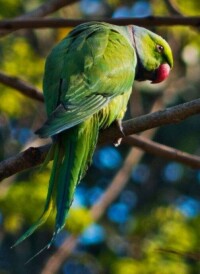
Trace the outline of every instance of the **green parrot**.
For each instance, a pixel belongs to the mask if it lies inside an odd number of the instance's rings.
[[[43,213],[36,223],[17,241],[15,246],[32,234],[37,228],[45,222],[52,210],[56,207],[56,216],[54,233],[50,242],[46,247],[50,247],[56,236],[64,226],[68,212],[72,203],[76,187],[85,173],[91,161],[98,139],[99,131],[108,127],[116,121],[120,124],[126,110],[128,101],[131,94],[134,80],[142,81],[149,80],[153,83],[158,83],[166,79],[173,65],[173,59],[171,50],[168,44],[163,38],[144,28],[132,25],[126,26],[118,26],[101,22],[92,22],[82,24],[76,27],[54,48],[47,58],[46,63],[43,84],[43,88],[48,119],[44,125],[36,133],[42,138],[52,137],[53,142],[47,160],[53,158],[53,164],[46,201]]]

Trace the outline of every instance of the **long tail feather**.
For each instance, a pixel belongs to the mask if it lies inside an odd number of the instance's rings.
[[[65,224],[66,217],[73,200],[75,189],[80,180],[83,176],[92,157],[96,144],[99,130],[98,125],[98,121],[95,115],[89,120],[71,129],[60,134],[56,140],[57,146],[55,150],[55,154],[58,158],[53,160],[60,165],[56,165],[57,169],[56,171],[53,167],[54,174],[51,175],[51,179],[55,182],[54,190],[49,190],[49,192],[53,192],[56,200],[56,204],[57,212],[56,218],[55,229],[52,237],[49,243],[38,252],[26,262],[26,264],[33,260],[36,257],[43,251],[46,249],[49,249],[54,242],[58,234],[61,230]],[[53,186],[50,184],[51,188]]]
[[[54,159],[52,170],[45,207],[43,213],[36,223],[24,233],[12,247],[14,247],[23,241],[28,237],[40,226],[46,221],[55,205],[57,210],[56,216],[55,229],[52,238],[48,244],[26,262],[28,263],[41,253],[44,250],[49,248],[55,240],[57,235],[64,226],[67,214],[72,203],[74,194],[76,187],[80,180],[84,175],[89,163],[90,163],[96,144],[99,130],[98,119],[95,114],[93,117],[82,123],[58,135],[49,154],[51,157],[53,151]],[[49,161],[49,156],[48,157],[47,161]]]
[[[50,153],[54,152],[54,161],[52,169],[51,178],[50,178],[48,191],[45,205],[44,210],[42,214],[36,222],[21,236],[11,248],[15,247],[22,242],[28,237],[33,234],[35,230],[43,224],[45,223],[51,212],[53,207],[53,194],[59,171],[59,167],[62,160],[63,154],[59,147],[59,143],[55,143],[57,144],[53,144],[51,150],[50,148]],[[46,156],[49,158],[49,155]]]
[[[48,218],[52,208],[53,207],[49,205],[48,209],[43,212],[43,213],[35,224],[34,224],[19,238],[11,248],[13,248],[20,244],[22,242],[27,238],[34,233],[34,231],[44,223],[47,219]]]
[[[73,201],[74,193],[77,185],[84,174],[92,157],[96,145],[99,129],[98,120],[96,114],[93,117],[80,124],[61,134],[63,145],[65,152],[58,179],[59,179],[56,199],[56,205],[57,211],[55,229],[55,234],[56,236],[65,224],[66,217],[69,210]]]
[[[51,146],[44,161],[39,169],[39,172],[41,172],[46,168],[49,163],[53,158],[55,153],[55,145],[51,145]]]
[[[48,244],[45,246],[30,258],[25,262],[25,265],[29,264],[29,263],[44,251],[44,250],[48,249]]]

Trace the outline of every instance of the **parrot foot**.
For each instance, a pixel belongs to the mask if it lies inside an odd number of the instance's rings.
[[[125,136],[123,129],[122,122],[122,120],[116,120],[115,122],[116,124],[123,136]],[[115,143],[113,143],[115,147],[117,147],[121,144],[123,137],[119,137],[121,138],[117,138],[114,142]]]
[[[115,140],[113,144],[114,144],[115,147],[117,147],[121,144],[122,140],[122,138],[119,138]]]

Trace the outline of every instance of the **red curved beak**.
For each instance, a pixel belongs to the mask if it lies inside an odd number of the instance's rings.
[[[155,80],[154,80],[150,83],[159,83],[163,81],[169,76],[170,70],[171,69],[169,65],[170,64],[164,63],[166,64],[161,64],[156,71],[156,75]]]

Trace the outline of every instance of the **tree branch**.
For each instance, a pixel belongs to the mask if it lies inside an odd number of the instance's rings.
[[[181,104],[162,110],[158,111],[148,114],[129,120],[123,122],[123,129],[125,136],[141,132],[152,128],[161,126],[169,124],[175,124],[193,115],[200,113],[200,99],[196,99],[186,103]],[[100,136],[100,143],[105,144],[109,142],[111,143],[118,137],[123,137],[123,136],[119,129],[114,124],[104,131],[103,130]]]
[[[200,113],[200,98],[192,101],[182,104],[160,111],[158,111],[145,115],[123,122],[123,126],[124,132],[126,136],[146,130],[152,128],[168,124],[172,124],[177,123],[193,115]],[[30,148],[0,163],[0,181],[16,173],[24,170],[41,164],[44,160],[50,146],[50,145],[40,147]],[[168,154],[162,155],[165,157],[170,154],[172,159],[179,161],[182,159],[182,163],[187,164],[194,168],[199,167],[199,157],[190,155],[185,153],[172,150],[168,149]],[[113,125],[100,133],[99,143],[100,145],[104,144],[113,143],[116,138],[124,137],[117,126],[113,124]],[[135,139],[132,144],[140,147],[145,150],[146,149],[151,151],[143,145],[139,144],[138,140],[139,136],[131,139]],[[158,148],[154,148],[154,152],[151,153],[159,153]],[[130,139],[126,140],[125,138],[124,142],[130,142]]]
[[[65,6],[72,4],[79,1],[79,0],[51,0],[47,1],[43,4],[37,8],[23,15],[19,16],[12,20],[17,21],[22,21],[31,18],[43,17],[56,11],[64,7]],[[4,27],[2,31],[0,31],[0,36],[3,36],[17,29],[7,29],[7,31]]]
[[[74,27],[82,23],[88,22],[92,20],[76,19],[63,19],[59,18],[37,19],[27,19],[26,17],[22,19],[0,20],[0,29],[4,30],[13,31],[19,29],[54,28],[59,28]],[[177,25],[188,26],[196,26],[196,27],[200,26],[200,16],[186,17],[178,16],[168,17],[151,16],[143,18],[133,18],[113,19],[115,18],[109,19],[97,19],[95,20],[111,23],[118,25],[126,25],[133,24],[143,26],[173,26]]]
[[[21,78],[13,77],[9,76],[1,72],[0,73],[0,83],[1,83],[17,90],[24,95],[28,97],[36,100],[42,102],[44,102],[44,98],[42,93],[36,88],[28,83],[20,79]]]
[[[47,1],[43,4],[37,8],[26,14],[20,16],[15,19],[17,20],[21,20],[26,18],[35,17],[43,17],[56,11],[64,7],[72,4],[79,1],[80,0],[50,0],[48,1]]]
[[[19,172],[27,169],[33,167],[40,165],[44,160],[50,147],[50,145],[44,145],[46,146],[36,147],[30,147],[24,151],[20,153],[1,162],[0,163],[0,181]]]

